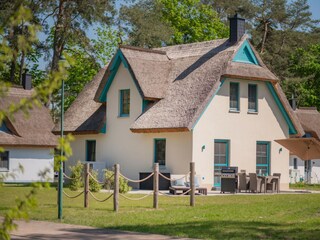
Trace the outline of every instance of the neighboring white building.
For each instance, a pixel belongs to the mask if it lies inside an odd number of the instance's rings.
[[[66,162],[67,168],[78,160],[93,163],[94,168],[111,168],[114,164],[119,163],[123,174],[137,180],[141,173],[152,172],[153,162],[158,162],[161,171],[173,174],[186,174],[189,170],[189,162],[195,162],[197,176],[201,175],[201,184],[210,189],[214,186],[219,187],[220,181],[220,169],[224,166],[238,166],[239,170],[268,174],[281,173],[281,188],[288,188],[289,180],[289,152],[273,140],[304,135],[303,131],[280,87],[277,77],[267,68],[249,42],[248,36],[244,35],[244,20],[235,16],[231,23],[231,38],[153,49],[147,49],[125,46],[120,47],[109,65],[102,69],[97,75],[84,89],[65,114],[65,131],[73,133],[76,138],[72,145],[74,155]],[[59,126],[57,125],[54,132],[59,133]]]
[[[6,118],[0,125],[0,146],[5,151],[0,153],[0,175],[7,175],[5,182],[24,182],[44,181],[48,180],[53,181],[53,166],[54,162],[53,151],[57,143],[57,138],[51,131],[54,125],[48,109],[43,106],[40,107],[36,106],[29,110],[27,115],[20,111],[11,116]],[[30,98],[34,91],[31,88],[31,82],[29,82],[29,88],[24,89],[20,87],[11,87],[7,93],[0,100],[0,109],[7,109],[13,103],[19,103],[21,99]],[[45,180],[40,174],[48,169],[48,173]],[[26,75],[27,81],[31,81],[30,76]],[[21,165],[23,168],[23,172],[19,171]]]
[[[313,184],[320,184],[320,159],[313,159],[305,161],[294,155],[290,155],[290,182],[293,183],[299,182],[301,181]],[[302,107],[294,111],[302,126],[305,132],[305,137],[313,137],[319,140],[320,138],[320,114],[315,107]]]

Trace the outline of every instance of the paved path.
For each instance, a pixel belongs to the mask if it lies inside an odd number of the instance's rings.
[[[74,225],[57,223],[38,221],[31,221],[27,222],[21,221],[15,221],[18,225],[18,229],[11,234],[12,239],[21,240],[41,239],[46,240],[55,240],[59,239],[76,240],[85,240],[89,239],[100,240],[121,240],[119,239],[136,240],[140,239],[143,240],[159,240],[182,239],[180,238],[175,238],[167,236],[152,234],[148,234],[132,232],[120,231],[104,229],[99,229],[91,227]]]

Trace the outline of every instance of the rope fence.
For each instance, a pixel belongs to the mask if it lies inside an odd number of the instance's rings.
[[[125,199],[135,201],[139,201],[144,199],[153,195],[153,208],[157,209],[159,200],[158,196],[161,195],[169,197],[176,197],[159,191],[159,177],[171,182],[175,181],[180,180],[189,176],[190,182],[190,188],[183,191],[179,196],[190,194],[190,206],[195,206],[195,167],[194,162],[190,162],[190,171],[186,174],[181,177],[177,178],[171,178],[166,176],[159,171],[159,164],[155,162],[153,172],[146,177],[142,179],[138,180],[134,180],[127,177],[120,172],[120,165],[115,163],[114,168],[114,173],[103,182],[99,181],[94,175],[90,173],[90,168],[88,163],[84,165],[84,172],[83,176],[84,182],[84,190],[75,196],[71,196],[64,191],[63,190],[63,194],[69,198],[73,199],[78,197],[84,194],[84,206],[86,209],[89,205],[89,195],[95,200],[102,203],[107,201],[113,197],[113,203],[114,211],[119,212],[119,196]],[[136,183],[140,183],[144,182],[153,177],[153,191],[143,196],[134,198],[128,196],[120,192],[120,176],[124,179],[129,182]],[[89,183],[90,179],[100,184],[104,185],[110,183],[113,179],[113,192],[105,198],[101,199],[94,195],[90,188]],[[72,180],[80,179],[82,177],[72,178],[64,174],[65,178]]]

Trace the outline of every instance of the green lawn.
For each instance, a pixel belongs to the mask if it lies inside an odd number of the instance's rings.
[[[160,209],[156,210],[152,209],[152,197],[139,201],[131,201],[120,198],[120,212],[114,214],[112,202],[99,203],[90,198],[90,205],[88,209],[83,209],[83,197],[72,200],[64,198],[64,206],[63,210],[64,218],[63,222],[67,223],[107,228],[163,234],[174,236],[209,239],[320,239],[320,194],[280,195],[267,195],[260,194],[252,196],[235,195],[196,197],[196,208],[189,207],[189,197],[171,197],[161,196],[159,200]],[[56,190],[52,188],[40,192],[38,196],[39,207],[31,212],[31,218],[36,220],[57,221]],[[23,196],[31,188],[8,186],[0,188],[0,215],[3,215],[6,210],[14,205],[14,198]],[[104,192],[96,195],[100,198],[107,196]],[[133,197],[140,197],[137,195],[129,195]]]
[[[290,184],[290,188],[292,189],[296,189],[307,190],[320,191],[320,184],[307,184],[301,183],[298,183],[294,184]]]

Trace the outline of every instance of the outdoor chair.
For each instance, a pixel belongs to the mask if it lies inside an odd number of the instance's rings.
[[[268,179],[266,187],[266,191],[271,190],[273,193],[275,190],[275,184],[276,186],[275,181],[272,180],[274,179]]]
[[[272,179],[272,183],[273,181],[275,185],[275,188],[279,194],[280,190],[280,183],[281,173],[273,173],[273,176],[278,177],[278,179]]]
[[[249,188],[251,192],[256,192],[254,193],[261,192],[262,185],[263,183],[261,178],[258,178],[256,173],[249,173],[249,177],[250,183]]]
[[[249,189],[249,177],[248,179],[245,172],[242,172],[238,174],[239,178],[239,185],[238,189],[240,193],[242,190],[247,192]]]

